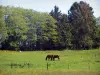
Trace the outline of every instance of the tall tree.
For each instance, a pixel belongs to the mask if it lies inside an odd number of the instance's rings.
[[[96,48],[100,48],[100,27],[99,23],[97,23],[96,30],[96,37],[94,41],[93,47]]]
[[[95,22],[93,14],[93,10],[92,7],[88,6],[90,5],[85,2],[81,1],[79,3],[75,2],[73,4],[68,12],[69,16],[68,14],[69,20],[70,24],[71,22],[72,28],[72,37],[73,41],[72,39],[73,49],[82,49],[85,48],[83,49],[87,48],[90,49],[91,48],[93,44],[93,40],[95,37],[94,38],[95,34]]]
[[[55,24],[55,20],[52,18],[53,17],[46,13],[41,13],[38,21],[37,20],[36,29],[37,43],[37,47],[41,49],[53,49],[53,45],[55,45],[55,44],[57,40],[56,41],[57,36],[56,25]]]
[[[4,42],[8,43],[9,44],[11,48],[9,49],[14,49],[18,50],[20,46],[22,40],[25,40],[27,38],[26,34],[28,29],[26,20],[24,20],[24,17],[21,13],[20,15],[21,11],[16,11],[21,8],[14,9],[16,8],[11,7],[13,8],[9,7],[5,7],[5,10],[10,11],[8,12],[5,11],[5,15],[6,15],[5,19],[7,30],[7,32],[9,36],[7,40]],[[7,47],[6,46],[6,44],[4,43],[3,42],[4,46],[3,48]]]
[[[0,6],[0,49],[2,45],[1,44],[2,42],[6,40],[8,35],[7,36],[7,31],[5,23],[5,17],[4,13],[3,6]]]
[[[68,18],[66,14],[62,14],[60,10],[59,11],[59,7],[55,6],[54,5],[54,10],[51,11],[50,14],[56,21],[57,30],[56,28],[58,35],[58,44],[57,42],[58,46],[57,44],[58,49],[65,48],[69,46],[71,46],[71,41],[70,43],[71,39],[71,35],[70,28],[71,30],[69,23],[68,22]]]

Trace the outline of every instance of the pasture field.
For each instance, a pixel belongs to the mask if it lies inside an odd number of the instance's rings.
[[[18,52],[16,51],[0,51],[0,75],[100,75],[100,50],[98,49],[96,50],[72,50],[56,51],[27,51]],[[60,55],[60,60],[50,61],[46,61],[45,59],[46,55],[48,55],[49,54],[56,54]],[[48,64],[48,71],[47,68],[47,62]]]

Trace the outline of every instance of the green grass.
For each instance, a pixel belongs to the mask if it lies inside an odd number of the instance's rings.
[[[9,51],[0,51],[0,75],[100,75],[100,50],[86,50],[76,51],[70,50],[66,50],[64,51],[27,51],[23,52]],[[47,54],[56,54],[60,55],[60,60],[58,61],[59,60],[51,61],[46,61],[45,58]],[[49,64],[48,69],[47,71],[47,63]]]

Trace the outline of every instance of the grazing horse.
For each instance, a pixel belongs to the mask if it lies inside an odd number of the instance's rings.
[[[47,55],[46,58],[46,60],[55,60],[55,58],[58,58],[59,61],[59,58],[60,60],[59,55]]]
[[[53,55],[47,55],[46,58],[46,60],[52,60],[53,59]]]
[[[54,61],[56,57],[59,61],[59,58],[60,60],[59,55],[53,55],[53,59]]]

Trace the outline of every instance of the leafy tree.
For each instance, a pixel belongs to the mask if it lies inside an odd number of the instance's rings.
[[[6,6],[8,7],[3,7],[4,12],[5,16],[5,22],[7,30],[8,37],[9,38],[5,40],[2,44],[3,45],[2,49],[7,49],[17,50],[19,49],[26,50],[30,49],[29,50],[37,49],[41,50],[39,49],[53,49],[56,43],[57,39],[57,33],[56,29],[55,20],[50,15],[46,13],[42,13],[29,9],[18,8],[12,7]]]
[[[93,40],[95,37],[95,31],[96,27],[95,26],[95,22],[93,14],[93,10],[92,7],[88,6],[90,5],[82,1],[78,2],[80,3],[74,2],[73,4],[68,12],[69,16],[68,14],[69,20],[70,24],[71,22],[72,28],[72,37],[73,41],[72,39],[73,49],[90,49],[91,48],[93,44]]]
[[[39,49],[37,50],[46,49],[48,48],[48,49],[52,48],[51,45],[52,44],[49,44],[51,38],[52,43],[55,43],[56,41],[56,34],[57,34],[56,30],[55,21],[50,15],[46,13],[42,13],[31,10],[26,10],[24,13],[25,17],[29,19],[29,21],[28,25],[29,29],[27,33],[27,38],[25,42],[24,43],[26,42],[27,44],[28,49],[30,46],[31,50],[34,49]],[[48,46],[46,46],[47,44],[48,41]]]
[[[95,18],[93,15],[93,11],[92,7],[88,6],[90,5],[82,1],[78,2],[80,3],[74,2],[73,4],[68,12],[68,17],[67,14],[62,14],[58,6],[54,6],[54,9],[49,13],[51,14],[38,12],[37,11],[29,9],[25,9],[18,7],[17,8],[9,6],[0,6],[0,44],[2,44],[2,49],[19,50],[17,49],[26,50],[36,50],[34,49],[40,50],[65,49],[65,48],[74,49],[88,49],[100,47],[100,27],[98,24],[96,27],[96,23]]]
[[[50,46],[55,45],[56,40],[57,36],[56,28],[55,21],[50,15],[46,13],[43,13],[39,15],[42,15],[38,18],[40,19],[37,23],[36,27],[37,39],[37,47],[41,49],[52,49],[52,47]]]
[[[58,39],[57,48],[60,49],[68,47],[72,46],[71,45],[71,35],[70,28],[71,30],[69,23],[68,22],[68,18],[66,14],[62,14],[60,10],[59,11],[59,7],[55,6],[54,5],[54,10],[51,11],[50,14],[56,21],[57,29],[56,28],[58,35],[57,34]]]
[[[68,21],[68,16],[66,14],[62,14],[60,21],[60,28],[59,26],[61,34],[62,38],[61,37],[62,41],[62,46],[63,44],[67,47],[65,48],[71,48],[72,44],[71,43],[71,38],[72,40],[71,35],[72,37],[71,30],[71,26],[69,22]]]
[[[15,11],[15,8],[12,8],[9,7],[5,8],[5,9],[10,11],[10,12],[5,12],[7,17],[5,19],[7,29],[8,37],[9,35],[8,40],[4,41],[7,43],[8,42],[11,47],[11,49],[16,49],[17,51],[21,43],[21,40],[25,40],[27,38],[26,35],[27,29],[28,31],[27,23],[24,19],[24,16],[22,14],[18,14],[21,12],[19,11],[16,12],[17,8]],[[9,10],[13,10],[11,11]]]
[[[5,23],[4,19],[5,21],[4,9],[3,11],[3,6],[0,6],[0,49],[2,45],[1,44],[2,42],[6,40],[8,35],[7,36],[7,31]]]
[[[96,30],[96,37],[94,41],[93,47],[96,48],[100,48],[100,25],[95,26],[97,27]]]

